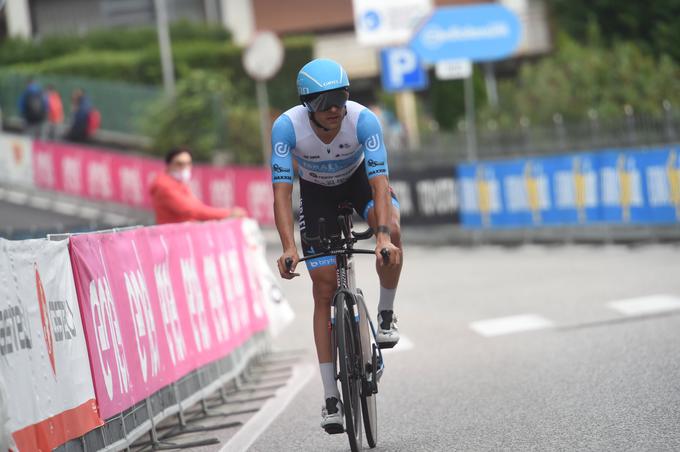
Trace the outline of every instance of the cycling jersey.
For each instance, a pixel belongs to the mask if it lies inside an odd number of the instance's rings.
[[[342,121],[339,132],[329,144],[323,143],[315,133],[310,122],[308,110],[301,105],[292,108],[282,114],[274,123],[272,131],[272,153],[271,166],[273,183],[293,183],[293,158],[297,163],[299,177],[306,181],[325,186],[337,186],[348,180],[364,161],[368,178],[383,175],[388,176],[386,153],[380,124],[374,113],[362,105],[349,100],[346,105],[346,114]]]

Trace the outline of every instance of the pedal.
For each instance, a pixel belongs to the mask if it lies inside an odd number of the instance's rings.
[[[396,342],[380,342],[378,343],[378,347],[381,349],[390,349],[397,345],[398,341],[394,341]]]
[[[341,434],[345,432],[344,428],[342,425],[336,424],[329,424],[328,426],[324,427],[324,429],[327,433],[331,435],[336,434]]]

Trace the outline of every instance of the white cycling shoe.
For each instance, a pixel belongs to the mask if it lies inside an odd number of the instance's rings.
[[[335,397],[326,399],[324,408],[322,406],[322,416],[321,427],[329,434],[335,434],[344,433],[344,416],[342,402]]]
[[[379,311],[377,318],[378,328],[376,336],[376,341],[380,349],[392,348],[397,344],[400,338],[399,332],[397,326],[397,317],[391,310]]]

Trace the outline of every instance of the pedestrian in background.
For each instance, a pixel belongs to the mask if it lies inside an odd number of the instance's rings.
[[[48,109],[47,116],[47,127],[46,138],[50,140],[56,139],[58,130],[61,126],[64,120],[64,116],[62,100],[60,95],[53,85],[47,85],[47,94],[46,92]]]
[[[24,122],[25,132],[33,138],[37,139],[43,137],[43,129],[47,115],[48,105],[47,98],[41,86],[30,77],[26,82],[26,87],[19,98],[18,105],[19,112]]]
[[[66,135],[66,139],[76,142],[84,142],[88,140],[90,136],[90,115],[92,108],[90,101],[83,90],[78,88],[72,93],[72,116],[70,128]]]
[[[241,207],[225,208],[218,208],[209,206],[200,201],[192,192],[189,185],[192,173],[192,152],[186,148],[176,148],[169,151],[165,157],[166,167],[165,171],[157,175],[150,188],[151,196],[157,224],[174,223],[190,221],[217,220],[232,217],[242,217],[246,215],[246,211]]]

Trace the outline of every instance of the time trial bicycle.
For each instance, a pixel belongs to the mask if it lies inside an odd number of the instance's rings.
[[[373,449],[377,444],[378,421],[377,416],[377,403],[378,383],[384,371],[385,366],[380,348],[376,340],[376,330],[370,318],[361,289],[356,287],[354,269],[352,256],[356,254],[374,254],[374,250],[353,248],[356,242],[369,239],[374,235],[372,228],[357,233],[352,230],[352,216],[353,208],[350,203],[342,203],[338,208],[337,222],[340,230],[339,234],[329,236],[326,232],[326,219],[319,218],[319,236],[305,236],[305,242],[318,245],[318,253],[301,258],[300,262],[320,257],[335,256],[338,287],[332,298],[330,323],[331,327],[331,338],[336,378],[340,380],[342,392],[341,396],[345,415],[345,428],[352,452],[359,451],[363,446],[361,423],[362,418],[368,446]],[[389,251],[383,248],[381,254],[384,261],[389,262]],[[292,259],[288,258],[284,263],[289,270],[292,265]],[[344,433],[340,428],[327,433]]]

